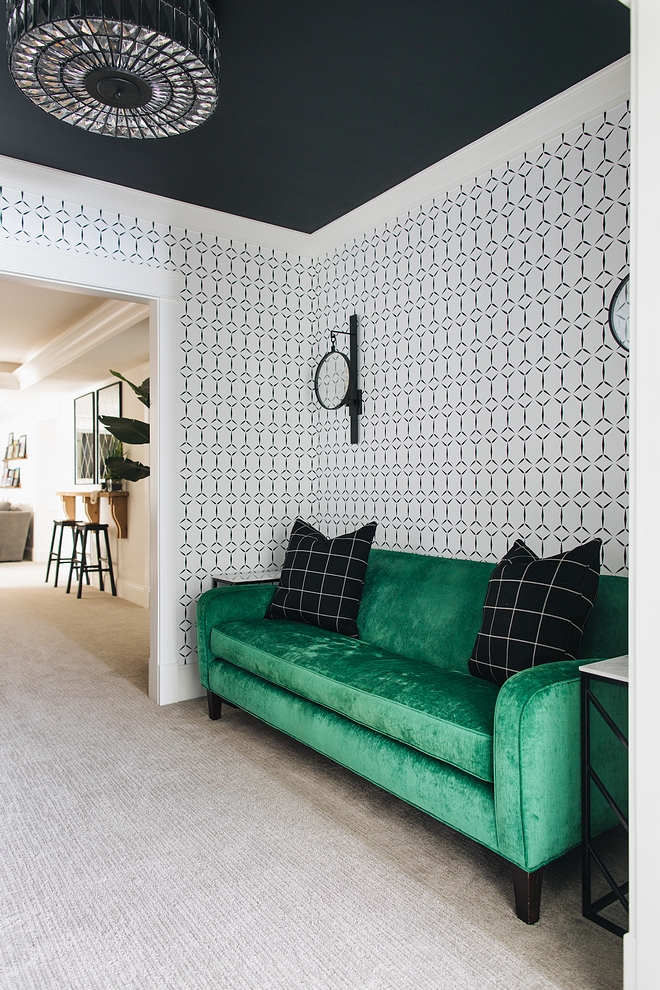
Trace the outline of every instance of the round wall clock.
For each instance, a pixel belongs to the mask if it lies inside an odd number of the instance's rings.
[[[609,326],[614,337],[625,350],[629,350],[630,328],[629,274],[621,281],[612,298],[609,309]]]

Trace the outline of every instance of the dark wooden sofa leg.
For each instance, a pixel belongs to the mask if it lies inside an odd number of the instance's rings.
[[[528,873],[513,864],[513,875],[516,913],[519,919],[530,925],[539,921],[543,868],[532,873]]]
[[[212,720],[217,720],[221,718],[222,702],[221,698],[209,690],[207,690],[207,697],[209,718]]]

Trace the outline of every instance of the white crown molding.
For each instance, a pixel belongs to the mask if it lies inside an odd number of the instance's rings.
[[[0,183],[29,193],[144,220],[148,222],[156,222],[187,230],[209,233],[223,238],[280,250],[305,257],[310,235],[297,231],[163,197],[150,193],[0,155]]]
[[[630,95],[630,55],[618,61],[437,163],[317,231],[312,236],[312,257],[318,257],[408,212],[462,184],[532,149],[628,99]]]
[[[21,390],[27,389],[101,344],[149,316],[149,305],[127,301],[107,300],[95,309],[92,313],[80,320],[44,347],[38,354],[15,370],[12,374]]]
[[[30,193],[199,232],[286,252],[307,259],[317,258],[368,231],[372,230],[467,181],[533,148],[629,98],[630,92],[630,57],[627,56],[421,172],[310,235],[305,233],[193,205],[102,181],[0,156],[0,183]]]
[[[13,372],[0,372],[0,391],[13,391],[18,390],[20,386]]]

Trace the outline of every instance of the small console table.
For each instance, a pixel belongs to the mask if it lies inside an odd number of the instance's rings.
[[[227,586],[247,584],[253,585],[266,584],[273,584],[278,582],[282,571],[278,571],[270,572],[263,571],[247,573],[239,573],[237,572],[212,575],[212,588]]]
[[[118,538],[126,539],[128,535],[127,528],[127,501],[129,493],[125,491],[108,491],[95,490],[91,491],[61,492],[56,493],[61,498],[66,518],[74,521],[76,517],[76,498],[82,498],[86,515],[89,523],[99,523],[100,515],[100,498],[108,499],[112,517],[117,529]]]
[[[607,918],[601,916],[600,912],[617,901],[628,915],[628,881],[617,883],[610,870],[593,844],[591,813],[591,793],[592,783],[596,786],[624,829],[628,834],[628,821],[626,815],[604,783],[591,758],[591,716],[596,712],[621,745],[628,751],[628,740],[592,690],[591,681],[603,681],[620,685],[622,691],[628,689],[628,656],[624,656],[581,665],[582,731],[582,915],[618,936],[623,936],[627,930]],[[596,900],[592,902],[592,870],[595,863],[611,890]]]

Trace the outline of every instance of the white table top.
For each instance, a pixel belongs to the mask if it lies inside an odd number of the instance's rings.
[[[628,672],[628,655],[612,658],[580,666],[579,670],[593,675],[624,683],[628,683],[629,679]]]
[[[269,582],[271,581],[275,582],[279,581],[281,574],[280,570],[270,572],[264,570],[252,572],[230,572],[216,573],[212,574],[212,578],[225,581],[234,584]]]

